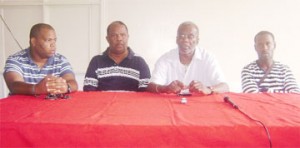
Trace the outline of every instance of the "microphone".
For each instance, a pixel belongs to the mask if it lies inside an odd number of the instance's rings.
[[[224,102],[228,103],[234,107],[236,109],[240,108],[233,102],[232,102],[228,96],[225,96],[224,98]]]
[[[268,139],[269,140],[270,148],[272,148],[272,142],[268,128],[264,125],[264,123],[260,121],[253,118],[244,112],[240,109],[239,108],[234,102],[232,102],[228,96],[225,96],[224,98],[224,102],[227,103],[228,103],[233,106],[234,109],[236,109],[244,115],[250,119],[256,122],[257,122],[263,126],[267,135]]]

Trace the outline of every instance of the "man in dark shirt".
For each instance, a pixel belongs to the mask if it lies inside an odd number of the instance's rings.
[[[106,38],[110,46],[104,51],[102,55],[98,55],[94,56],[90,63],[85,76],[83,91],[105,91],[109,90],[124,91],[144,91],[147,87],[149,82],[150,76],[150,71],[148,65],[142,57],[136,55],[131,48],[127,46],[129,36],[127,26],[123,22],[119,21],[115,21],[110,24],[107,29],[107,34]]]

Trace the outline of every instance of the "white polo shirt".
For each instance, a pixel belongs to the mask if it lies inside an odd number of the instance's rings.
[[[219,65],[213,55],[201,48],[197,47],[195,51],[194,57],[188,67],[180,63],[179,54],[179,49],[177,48],[170,51],[161,56],[156,63],[153,71],[152,76],[150,81],[162,85],[166,85],[170,84],[173,80],[178,80],[182,82],[187,86],[194,80],[199,81],[206,86],[210,86],[215,85],[222,82],[225,82],[225,79]]]

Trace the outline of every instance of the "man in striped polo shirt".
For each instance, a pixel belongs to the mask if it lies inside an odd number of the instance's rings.
[[[55,31],[53,27],[47,24],[40,23],[35,25],[31,28],[30,35],[30,47],[26,49],[20,51],[8,57],[5,66],[3,75],[11,94],[24,94],[28,95],[51,94],[58,94],[69,93],[72,91],[76,91],[78,87],[73,71],[70,64],[64,56],[56,53],[56,35]]]
[[[254,40],[255,44],[254,46],[256,51],[258,55],[258,60],[254,61],[243,68],[241,73],[242,85],[243,92],[247,93],[264,92],[269,92],[274,93],[272,92],[293,93],[299,93],[300,91],[299,86],[298,86],[294,77],[290,69],[287,65],[282,64],[279,62],[273,60],[273,53],[276,47],[274,35],[270,32],[266,31],[261,31],[255,36]]]
[[[83,90],[86,91],[145,91],[148,85],[150,77],[150,71],[148,66],[144,59],[136,54],[134,52],[128,45],[128,41],[129,37],[127,26],[123,22],[119,21],[113,21],[107,28],[107,34],[106,38],[109,46],[101,55],[97,55],[93,57],[89,64],[85,77]]]

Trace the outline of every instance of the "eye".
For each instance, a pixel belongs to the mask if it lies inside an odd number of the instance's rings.
[[[189,37],[187,38],[191,40],[195,38],[196,37],[192,34],[190,34],[186,37]]]
[[[56,42],[57,39],[56,38],[52,39],[53,38],[49,38],[45,40],[48,42]]]
[[[196,38],[197,37],[193,34],[180,34],[176,37],[180,39],[185,39],[186,38],[190,40],[192,40]]]
[[[124,33],[121,34],[122,37],[125,37],[128,36]]]

